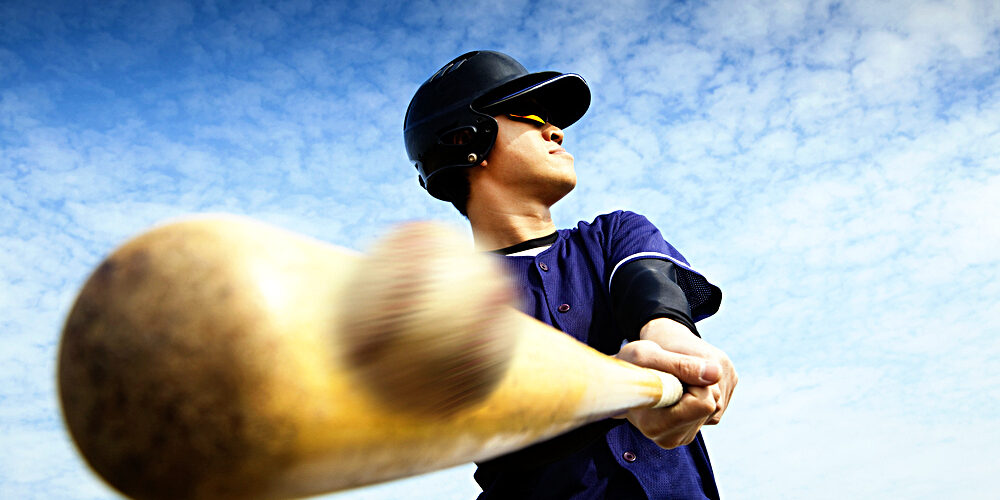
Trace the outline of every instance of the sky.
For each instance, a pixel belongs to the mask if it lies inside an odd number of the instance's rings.
[[[723,422],[704,431],[721,491],[726,498],[982,498],[995,496],[995,449],[1000,448],[1000,221],[1000,5],[993,1],[562,1],[156,2],[0,1],[0,450],[0,498],[117,499],[87,468],[64,429],[56,396],[55,363],[61,325],[88,273],[117,245],[164,219],[205,211],[242,214],[359,251],[400,221],[432,218],[464,228],[460,214],[422,191],[402,145],[402,116],[415,89],[448,60],[471,49],[493,49],[513,55],[529,69],[579,72],[589,84],[594,98],[587,116],[566,130],[565,147],[575,155],[579,186],[552,210],[560,228],[621,208],[642,213],[725,294],[719,314],[698,324],[700,332],[733,359],[741,378]],[[479,493],[469,464],[433,474],[329,496],[337,500],[405,498],[467,499]]]

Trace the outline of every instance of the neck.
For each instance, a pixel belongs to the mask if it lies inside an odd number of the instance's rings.
[[[507,203],[470,203],[468,207],[469,219],[477,249],[487,251],[508,247],[524,241],[549,235],[556,231],[548,205],[543,204]]]

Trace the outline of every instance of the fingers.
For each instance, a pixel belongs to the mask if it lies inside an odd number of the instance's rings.
[[[716,409],[704,424],[707,425],[717,425],[721,420],[722,415],[725,410],[725,402],[722,398],[722,391],[718,384],[716,384],[709,387],[710,392],[716,403]]]
[[[707,425],[715,425],[720,423],[722,417],[728,407],[728,405],[738,381],[738,377],[731,363],[726,358],[723,363],[723,368],[724,372],[723,379],[719,384],[713,386],[718,408],[705,424]]]
[[[700,428],[713,414],[717,408],[710,389],[703,387],[694,386],[689,388],[678,403],[674,406],[666,409],[636,410],[629,413],[629,420],[646,436],[663,448],[673,448],[688,444],[694,440]]]
[[[654,342],[647,340],[640,340],[626,344],[616,356],[621,359],[637,365],[662,371],[672,374],[686,384],[696,386],[707,386],[717,383],[721,376],[721,368],[718,363],[693,356],[666,351]]]
[[[673,413],[675,418],[688,422],[698,422],[700,428],[700,424],[705,421],[717,410],[717,406],[709,388],[701,387],[690,387],[681,399],[680,404]]]
[[[649,321],[640,332],[641,340],[625,344],[616,357],[640,366],[661,370],[677,376],[686,386],[686,392],[675,406],[665,409],[633,410],[628,413],[628,419],[648,437],[662,447],[671,448],[687,444],[694,440],[702,425],[715,425],[720,423],[738,379],[732,363],[725,353],[673,324],[672,320],[662,318]]]
[[[683,353],[665,349],[658,341],[640,340],[624,345],[616,357],[640,366],[660,370],[677,376],[686,386],[686,392],[678,403],[671,408],[648,410],[633,410],[628,413],[628,419],[648,437],[662,447],[672,448],[690,443],[703,425],[715,425],[720,423],[738,379],[731,363],[722,351],[712,351],[707,354],[701,353],[706,347],[698,345],[685,348]]]

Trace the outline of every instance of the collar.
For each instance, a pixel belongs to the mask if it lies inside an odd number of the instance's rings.
[[[558,238],[558,230],[548,235],[541,237],[529,240],[507,247],[491,251],[491,253],[508,256],[513,254],[535,249],[542,247],[547,247],[552,245]]]

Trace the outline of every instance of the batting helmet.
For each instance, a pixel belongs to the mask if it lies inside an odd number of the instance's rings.
[[[496,139],[498,124],[492,115],[502,113],[526,99],[533,99],[546,108],[549,122],[563,129],[583,116],[590,104],[590,89],[580,75],[550,71],[531,73],[510,56],[495,51],[474,51],[462,55],[448,63],[421,85],[410,102],[404,121],[404,137],[408,155],[418,171],[420,184],[434,197],[448,201],[447,195],[435,180],[448,170],[473,166],[487,157]],[[457,145],[450,139],[459,133],[468,139]]]

